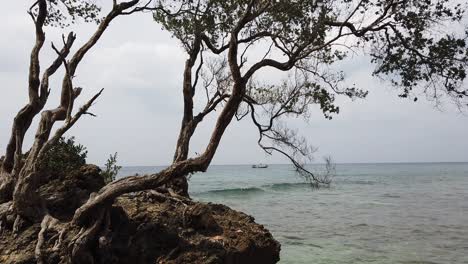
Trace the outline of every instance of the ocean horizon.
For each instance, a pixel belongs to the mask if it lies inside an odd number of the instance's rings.
[[[289,264],[324,263],[376,263],[381,264],[400,263],[404,264],[429,263],[468,263],[468,170],[468,162],[450,162],[414,163],[337,163],[335,176],[329,188],[313,189],[301,178],[296,175],[293,166],[285,164],[271,164],[265,169],[255,169],[248,165],[213,165],[204,173],[196,173],[191,176],[189,182],[189,192],[192,198],[199,201],[225,204],[236,210],[242,211],[253,216],[258,223],[265,225],[282,246],[280,263]],[[120,171],[119,176],[154,173],[165,166],[126,166]],[[324,167],[322,163],[308,166],[312,170],[320,174]]]
[[[468,161],[416,161],[412,162],[398,161],[383,161],[381,162],[333,162],[334,165],[374,165],[397,164],[406,164],[410,165],[423,164],[468,164]],[[260,162],[258,163],[244,163],[222,164],[211,164],[208,169],[214,166],[250,166],[258,164],[274,165],[278,165],[293,166],[289,163],[270,163]],[[170,166],[170,164],[162,165],[125,165],[119,164],[124,168],[136,168],[134,167],[142,168],[149,167],[154,168],[158,168],[162,169],[166,167]],[[308,164],[312,166],[320,165],[324,165],[324,162],[317,162],[315,163]],[[119,171],[119,177],[125,176]]]

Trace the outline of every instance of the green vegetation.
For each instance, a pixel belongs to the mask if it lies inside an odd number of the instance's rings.
[[[47,171],[55,174],[59,174],[68,173],[73,170],[75,170],[86,164],[87,153],[86,147],[76,142],[74,137],[67,138],[61,137],[57,143],[49,150],[45,156],[44,164],[43,168]]]
[[[115,180],[115,178],[119,171],[122,167],[117,165],[117,152],[112,155],[110,155],[105,165],[105,169],[104,170],[101,174],[103,177],[106,184],[111,182]]]
[[[88,152],[84,146],[76,142],[74,137],[66,138],[62,137],[48,152],[43,163],[43,169],[46,171],[55,175],[63,175],[77,169],[86,164],[86,160]],[[109,183],[115,180],[115,178],[121,168],[122,167],[117,165],[117,152],[110,155],[101,174],[104,179],[105,183]]]

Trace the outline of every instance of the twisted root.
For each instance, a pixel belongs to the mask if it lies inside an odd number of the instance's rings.
[[[43,219],[41,223],[41,229],[38,234],[37,245],[36,243],[35,253],[35,257],[38,264],[43,264],[47,262],[44,259],[44,250],[42,249],[45,239],[45,233],[50,229],[51,229],[59,233],[58,238],[52,250],[55,251],[59,249],[63,234],[64,234],[64,229],[57,228],[60,223],[57,219],[48,214],[43,218]]]

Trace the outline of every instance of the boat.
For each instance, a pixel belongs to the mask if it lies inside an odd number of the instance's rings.
[[[268,168],[268,165],[266,164],[256,164],[252,165],[252,168]]]

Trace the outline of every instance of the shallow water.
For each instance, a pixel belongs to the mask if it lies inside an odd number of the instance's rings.
[[[208,172],[192,175],[190,182],[190,192],[192,197],[199,200],[226,204],[231,207],[253,215],[258,223],[264,224],[282,244],[281,263],[366,263],[387,264],[394,263],[409,264],[458,263],[468,264],[468,163],[426,163],[424,164],[338,164],[336,168],[337,174],[333,179],[332,187],[328,189],[312,190],[297,177],[292,167],[288,165],[272,165],[265,169],[252,169],[249,165],[223,166],[211,166]],[[161,167],[124,167],[120,175],[140,174],[158,171]]]

